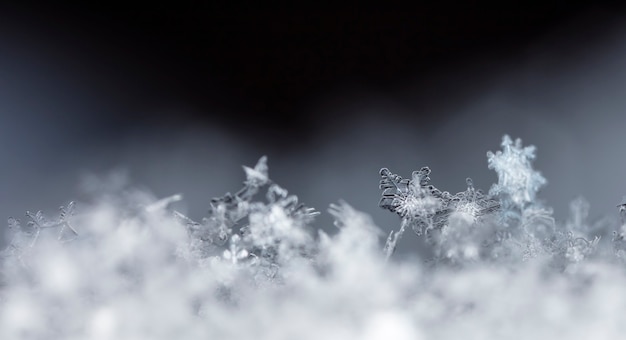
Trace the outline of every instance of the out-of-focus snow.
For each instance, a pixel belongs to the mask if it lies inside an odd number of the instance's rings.
[[[624,263],[618,252],[619,232],[612,241],[608,235],[620,226],[587,222],[588,205],[581,199],[572,204],[573,214],[565,224],[551,219],[550,209],[535,201],[537,181],[511,181],[509,174],[518,171],[533,175],[530,163],[508,161],[497,166],[500,201],[514,201],[493,218],[476,219],[469,207],[461,205],[449,217],[430,244],[435,250],[435,259],[404,260],[388,259],[383,250],[383,233],[368,216],[343,201],[330,207],[338,231],[333,234],[312,230],[311,223],[315,213],[268,179],[264,157],[254,169],[244,168],[248,177],[241,191],[211,200],[210,216],[198,223],[170,208],[180,195],[159,199],[139,190],[113,192],[73,209],[63,208],[58,219],[31,213],[32,222],[13,220],[11,226],[17,239],[3,252],[0,293],[0,339],[9,339],[335,339],[439,339],[546,338],[565,337],[569,339],[618,338],[626,331],[626,303]],[[77,233],[69,239],[58,237],[68,222]]]

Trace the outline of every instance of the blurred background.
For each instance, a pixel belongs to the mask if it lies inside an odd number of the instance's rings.
[[[472,177],[476,186],[487,191],[497,176],[487,168],[486,151],[498,149],[503,133],[538,147],[536,166],[550,182],[539,196],[555,209],[556,218],[567,220],[569,202],[581,194],[591,202],[591,218],[617,214],[616,206],[626,191],[626,52],[625,5],[600,1],[529,4],[475,2],[415,3],[410,8],[384,9],[354,6],[329,8],[237,7],[199,1],[49,4],[0,5],[0,218],[22,217],[26,210],[41,210],[55,217],[57,206],[89,197],[94,179],[126,175],[131,186],[148,189],[159,197],[181,192],[186,196],[183,208],[194,219],[204,215],[210,198],[237,190],[245,177],[240,165],[254,165],[261,155],[269,156],[270,176],[307,204],[324,212],[318,220],[318,227],[333,231],[331,219],[325,212],[327,205],[341,199],[370,214],[385,231],[399,226],[399,218],[379,208],[378,171],[383,166],[406,177],[421,166],[430,166],[433,185],[455,193],[465,189],[465,177]],[[417,237],[408,235],[398,247],[407,251],[416,247]]]

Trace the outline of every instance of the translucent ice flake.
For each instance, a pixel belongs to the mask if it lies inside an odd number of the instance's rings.
[[[490,194],[503,196],[506,200],[511,202],[520,208],[534,200],[539,189],[547,183],[546,179],[540,173],[532,168],[532,162],[535,158],[535,146],[529,146],[523,147],[521,139],[516,139],[514,143],[509,136],[505,135],[501,143],[502,149],[494,153],[490,151],[487,152],[488,162],[488,168],[496,171],[498,178],[498,183],[494,184],[490,190]]]

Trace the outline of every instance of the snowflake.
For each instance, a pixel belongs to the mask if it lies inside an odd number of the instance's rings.
[[[417,235],[428,234],[434,230],[442,230],[448,225],[450,216],[454,213],[458,216],[464,216],[466,220],[473,224],[479,221],[485,216],[492,214],[500,209],[500,203],[492,197],[474,188],[471,178],[466,178],[467,190],[453,195],[446,191],[441,191],[429,183],[431,170],[426,166],[417,171],[412,172],[412,180],[404,179],[398,175],[393,173],[386,168],[380,170],[381,179],[379,188],[383,190],[382,197],[379,202],[379,206],[399,215],[402,220],[400,230],[396,232],[392,231],[389,235],[384,249],[388,258],[393,253],[398,241],[402,236],[409,225]]]
[[[493,185],[490,191],[490,195],[501,195],[506,197],[516,206],[522,208],[527,204],[533,202],[538,191],[547,181],[541,174],[533,169],[531,163],[535,156],[535,146],[529,146],[523,147],[521,139],[516,139],[514,143],[509,136],[505,135],[501,143],[502,151],[498,151],[494,153],[490,151],[487,153],[488,161],[488,168],[495,170],[498,176],[498,183]]]

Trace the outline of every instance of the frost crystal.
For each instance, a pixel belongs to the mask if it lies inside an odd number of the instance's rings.
[[[475,188],[472,179],[466,179],[467,189],[454,195],[430,185],[430,168],[423,167],[407,179],[382,168],[380,206],[401,217],[399,229],[390,233],[381,255],[380,232],[371,217],[342,201],[328,208],[338,230],[313,234],[310,226],[317,213],[270,179],[265,156],[253,167],[244,167],[245,179],[241,190],[211,199],[207,216],[198,222],[172,209],[171,205],[183,198],[179,194],[160,199],[143,192],[127,192],[83,205],[77,215],[74,202],[60,208],[59,218],[47,218],[42,212],[28,213],[25,223],[10,217],[7,223],[13,237],[0,262],[0,339],[373,339],[463,339],[469,334],[479,339],[540,338],[587,339],[601,333],[603,338],[620,338],[624,331],[622,314],[626,313],[626,226],[613,220],[589,221],[589,203],[579,198],[572,203],[570,219],[557,223],[549,209],[534,198],[544,179],[529,166],[535,152],[504,137],[503,151],[489,154],[489,166],[498,172],[499,181],[488,195]],[[419,261],[402,261],[390,258],[408,226],[423,237],[432,253]],[[617,207],[626,220],[626,200]]]
[[[393,253],[398,241],[402,236],[407,226],[411,227],[417,235],[428,234],[432,231],[444,229],[449,223],[449,219],[452,213],[464,216],[473,223],[498,211],[500,206],[499,202],[492,197],[484,194],[481,190],[476,190],[470,177],[466,181],[468,186],[467,190],[453,195],[446,191],[442,192],[434,186],[429,184],[431,170],[426,166],[417,171],[412,172],[412,180],[404,179],[398,175],[393,173],[386,168],[380,170],[381,179],[379,187],[382,191],[382,197],[379,202],[379,206],[396,213],[401,217],[402,221],[399,231],[390,233],[385,246],[385,252],[388,257]]]
[[[31,248],[35,246],[42,232],[54,232],[58,241],[69,241],[77,237],[78,233],[72,225],[72,220],[75,213],[75,202],[70,202],[67,207],[61,206],[59,209],[60,213],[58,218],[54,220],[47,219],[42,211],[33,214],[29,211],[26,212],[26,216],[29,220],[25,226],[16,218],[10,217],[7,222],[10,230],[13,234],[8,248],[13,252],[21,254],[26,252]]]
[[[244,167],[246,178],[243,188],[233,195],[229,193],[223,196],[211,199],[211,208],[208,216],[198,223],[178,212],[173,212],[178,220],[187,227],[190,238],[190,251],[197,260],[219,257],[234,263],[245,262],[261,271],[269,273],[267,278],[275,279],[277,269],[298,257],[306,257],[314,250],[311,249],[312,240],[308,225],[320,213],[299,203],[296,196],[288,194],[287,190],[272,182],[268,175],[267,158],[263,155],[254,168]],[[265,197],[267,202],[255,201],[256,195],[266,189]]]
[[[516,139],[514,143],[509,136],[505,135],[501,143],[502,151],[492,152],[487,152],[488,162],[488,168],[495,170],[498,176],[498,183],[493,185],[489,193],[492,195],[503,195],[515,205],[521,208],[525,205],[534,201],[537,192],[542,186],[546,184],[546,179],[538,172],[533,169],[531,163],[535,157],[535,146],[529,146],[523,147],[521,139]]]
[[[599,228],[588,226],[586,220],[589,208],[588,204],[581,200],[574,201],[572,207],[573,218],[566,225],[557,225],[552,215],[552,210],[535,201],[537,191],[547,181],[530,165],[535,156],[533,147],[522,147],[521,140],[513,141],[505,134],[502,144],[502,151],[488,153],[488,167],[498,173],[498,183],[494,184],[487,196],[475,188],[471,179],[466,180],[467,190],[453,195],[443,192],[429,184],[430,169],[426,167],[414,172],[410,181],[383,168],[380,172],[382,196],[379,206],[399,215],[402,221],[399,230],[390,232],[384,249],[387,259],[393,253],[407,226],[411,226],[418,235],[425,234],[434,254],[434,263],[466,264],[481,261],[507,263],[537,259],[548,259],[551,265],[561,270],[595,255],[601,238],[596,233]],[[616,233],[613,239],[615,253],[626,254],[626,248],[623,233]]]

